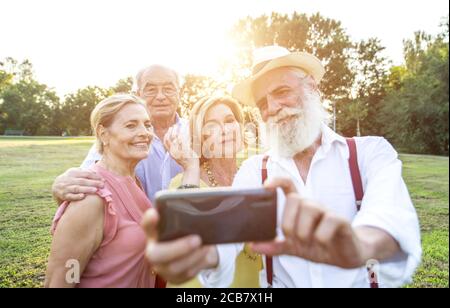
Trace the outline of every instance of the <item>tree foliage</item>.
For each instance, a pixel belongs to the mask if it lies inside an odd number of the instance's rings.
[[[42,134],[46,134],[49,129],[49,124],[52,120],[53,112],[59,103],[59,98],[53,90],[35,80],[33,72],[32,64],[27,60],[20,63],[12,58],[7,58],[0,63],[0,134],[8,129],[19,130],[23,130],[25,134],[31,135]]]
[[[435,38],[422,32],[416,32],[414,38],[404,41],[404,47],[405,65],[398,67],[393,67],[386,86],[388,93],[384,101],[381,117],[385,130],[386,136],[405,151],[414,153],[449,154],[449,60],[448,31],[448,18],[442,33]]]

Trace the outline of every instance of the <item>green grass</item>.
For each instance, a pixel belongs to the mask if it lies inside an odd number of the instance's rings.
[[[403,162],[403,175],[418,213],[422,232],[422,246],[423,250],[422,263],[415,275],[413,283],[407,287],[449,287],[449,158],[434,156],[405,154],[400,157]]]
[[[68,168],[79,165],[92,143],[92,138],[9,138],[0,138],[0,287],[41,287],[44,279],[47,258],[51,241],[49,230],[52,218],[56,210],[56,206],[51,197],[51,185],[55,177]]]
[[[49,230],[56,207],[51,197],[50,187],[55,177],[70,167],[79,165],[93,142],[92,138],[46,138],[0,137],[0,287],[42,287],[51,239]],[[449,220],[448,216],[449,208],[448,200],[449,190],[449,159],[445,157],[414,155],[400,155],[404,165],[404,176],[420,218],[423,246],[423,261],[414,278],[414,282],[407,287],[448,287]]]

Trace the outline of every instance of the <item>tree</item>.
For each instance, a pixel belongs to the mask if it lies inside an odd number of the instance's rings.
[[[116,84],[116,85],[110,88],[110,90],[111,94],[118,93],[131,93],[133,84],[133,77],[128,77],[126,78],[120,79]]]
[[[32,135],[61,135],[65,132],[72,135],[85,134],[90,134],[90,114],[97,103],[101,100],[115,93],[130,93],[134,79],[130,77],[119,80],[115,86],[105,89],[98,87],[87,87],[65,97],[63,103],[53,90],[35,80],[32,63],[27,60],[20,62],[13,58],[9,57],[0,62],[0,135],[7,129],[24,130],[25,134]]]
[[[33,80],[29,82],[23,80],[18,83],[10,85],[1,94],[2,102],[2,110],[6,111],[7,117],[3,119],[3,126],[7,129],[15,129],[24,130],[27,135],[35,135],[39,133],[47,134],[48,124],[51,118],[51,106],[58,103],[59,99],[54,92],[48,89],[46,85],[40,84]]]
[[[2,69],[4,64],[3,62],[0,62],[0,92],[6,87],[11,84],[13,76],[13,75]]]
[[[440,35],[433,37],[421,32],[416,32],[413,39],[404,41],[405,66],[391,69],[391,74],[388,79],[387,90],[387,95],[383,102],[382,112],[380,118],[384,124],[384,129],[387,137],[395,144],[406,152],[448,155],[449,151],[449,124],[448,120],[449,112],[449,58],[448,35],[448,18],[446,27]]]
[[[34,79],[32,64],[27,60],[20,63],[16,60],[12,58],[6,58],[1,64],[1,78],[3,81],[0,90],[0,133],[7,129],[11,129],[24,130],[25,134],[34,135],[39,133],[48,134],[48,124],[52,116],[51,111],[52,106],[60,102],[54,91],[48,88],[45,84],[41,84]]]
[[[118,93],[131,93],[133,82],[133,77],[127,77],[122,79],[121,79],[112,87],[106,89],[96,86],[89,86],[79,90],[75,93],[70,94],[65,96],[64,103],[57,108],[54,109],[55,117],[55,126],[60,128],[62,124],[61,134],[64,131],[70,135],[91,135],[90,116],[91,112],[100,101],[111,95]],[[62,117],[65,119],[63,123],[58,120]]]
[[[381,133],[382,123],[379,123],[378,118],[381,106],[381,102],[385,95],[385,85],[388,72],[388,60],[381,54],[384,49],[378,39],[373,38],[356,43],[352,54],[351,67],[355,77],[353,83],[349,99],[345,104],[341,103],[340,107],[341,115],[339,123],[339,130],[345,135],[354,135],[361,136],[362,131],[366,134],[378,135]]]
[[[95,106],[103,99],[110,95],[110,91],[96,86],[90,86],[79,90],[74,94],[66,95],[61,111],[66,121],[66,130],[69,135],[91,135],[90,120],[90,115]]]
[[[5,127],[6,119],[8,115],[3,105],[3,99],[1,98],[1,94],[4,90],[6,88],[10,85],[12,81],[13,75],[7,72],[4,68],[5,63],[2,61],[0,61],[0,134],[4,133]]]

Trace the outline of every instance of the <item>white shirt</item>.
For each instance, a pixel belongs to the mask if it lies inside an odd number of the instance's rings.
[[[267,153],[270,157],[267,163],[268,179],[278,176],[289,176],[294,182],[301,197],[316,201],[351,222],[352,226],[369,226],[379,228],[390,234],[399,244],[402,252],[390,260],[380,261],[376,270],[380,287],[396,287],[410,282],[413,274],[420,262],[421,254],[420,232],[418,218],[402,176],[402,164],[392,146],[383,137],[360,137],[356,139],[358,162],[363,183],[364,195],[360,212],[356,210],[355,199],[348,162],[349,152],[346,140],[324,125],[322,131],[322,143],[313,157],[306,183],[304,183],[293,159],[275,157],[272,152]],[[329,265],[316,263],[292,256],[273,257],[273,287],[369,287],[367,268],[344,269]],[[220,263],[217,269],[204,271],[199,276],[200,281],[207,287],[228,287],[234,276],[235,259],[243,247],[243,244],[218,245]],[[243,163],[234,180],[233,187],[261,187],[262,154],[251,158]],[[283,236],[280,228],[285,199],[284,193],[278,191],[277,234]],[[262,287],[268,286],[264,268],[260,274],[260,283]]]

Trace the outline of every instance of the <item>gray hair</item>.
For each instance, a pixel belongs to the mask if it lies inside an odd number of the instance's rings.
[[[292,72],[296,74],[299,78],[305,78],[309,76],[313,77],[312,76],[306,72],[306,71],[299,67],[293,66],[288,66],[287,69]]]
[[[307,72],[301,68],[300,67],[290,66],[289,65],[288,70],[296,74],[296,76],[300,79],[304,79],[306,78],[311,80],[312,82],[313,87],[320,93],[318,86],[320,86],[319,85],[312,75]]]
[[[181,87],[181,81],[180,76],[177,71],[169,67],[157,64],[155,64],[146,67],[140,70],[136,75],[133,84],[132,89],[133,93],[138,93],[142,86],[142,78],[143,76],[148,70],[156,68],[164,69],[174,74],[177,88],[180,89]]]

